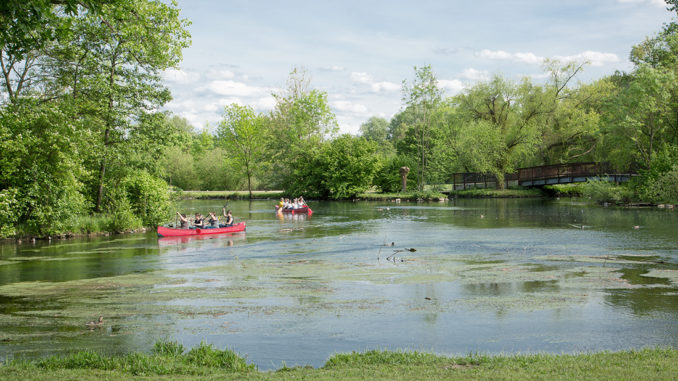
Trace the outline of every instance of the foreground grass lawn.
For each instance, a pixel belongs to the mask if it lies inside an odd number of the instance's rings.
[[[301,367],[289,368],[284,367],[276,371],[260,372],[232,351],[226,350],[222,351],[204,344],[185,352],[179,343],[158,343],[151,354],[134,353],[122,356],[105,356],[90,352],[83,352],[61,357],[52,357],[30,362],[15,361],[0,366],[0,380],[30,380],[125,379],[199,379],[203,380],[222,379],[260,379],[355,380],[484,379],[499,380],[506,379],[527,380],[531,379],[566,380],[590,379],[601,380],[673,380],[678,374],[678,350],[663,348],[611,353],[607,352],[573,355],[549,355],[545,354],[527,355],[489,356],[477,355],[455,358],[416,352],[399,352],[371,351],[362,353],[340,354],[332,356],[322,368]]]

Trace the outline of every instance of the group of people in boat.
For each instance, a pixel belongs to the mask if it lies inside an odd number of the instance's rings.
[[[277,206],[277,210],[280,212],[284,210],[291,210],[305,208],[308,206],[302,196],[295,198],[291,201],[287,198],[281,198]]]
[[[177,212],[179,219],[179,228],[184,229],[194,229],[199,228],[203,229],[228,227],[233,226],[234,220],[230,209],[227,211],[224,207],[222,211],[224,219],[224,223],[220,223],[219,218],[213,211],[209,212],[208,216],[204,218],[200,213],[195,213],[195,217],[192,221],[184,214]]]

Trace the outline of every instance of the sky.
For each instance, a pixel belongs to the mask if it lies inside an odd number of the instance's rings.
[[[171,112],[185,118],[197,129],[214,129],[221,118],[224,106],[234,103],[250,106],[258,112],[268,113],[276,106],[272,94],[283,92],[289,74],[295,67],[305,70],[311,82],[310,87],[327,93],[329,104],[336,116],[341,133],[357,134],[362,123],[374,116],[388,119],[403,109],[401,83],[414,80],[414,68],[430,65],[446,95],[452,96],[496,74],[517,81],[527,76],[538,82],[544,82],[543,59],[550,58],[565,61],[590,61],[576,80],[588,83],[619,70],[630,71],[632,66],[628,59],[631,47],[656,34],[672,17],[663,0],[430,0],[408,1],[357,0],[337,1],[310,0],[306,1],[178,0],[181,16],[191,21],[192,46],[183,51],[183,61],[179,68],[165,71],[164,78],[175,99],[165,106]]]

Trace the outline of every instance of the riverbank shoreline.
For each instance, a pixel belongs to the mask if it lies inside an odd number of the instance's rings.
[[[173,197],[179,200],[219,200],[223,199],[227,200],[231,199],[236,200],[245,200],[249,199],[249,191],[175,191],[173,193]],[[276,200],[284,196],[282,191],[252,191],[252,200],[266,200],[271,199]]]
[[[0,243],[10,243],[23,244],[34,243],[38,241],[49,241],[47,242],[66,240],[80,238],[84,238],[103,237],[115,235],[140,234],[146,233],[149,231],[156,229],[152,227],[141,227],[143,228],[132,229],[124,231],[101,231],[82,233],[75,233],[69,232],[45,236],[25,236],[5,238],[0,239]]]
[[[0,365],[0,378],[7,380],[39,379],[64,380],[96,378],[130,380],[142,376],[146,379],[195,379],[257,379],[266,380],[289,379],[325,380],[334,379],[378,379],[389,380],[430,379],[671,379],[678,373],[678,350],[674,348],[649,348],[616,352],[603,352],[572,354],[515,354],[491,356],[482,354],[473,354],[463,357],[451,357],[419,352],[368,351],[337,354],[330,357],[322,367],[300,366],[288,367],[283,363],[282,367],[271,371],[261,371],[233,351],[216,349],[210,345],[204,344],[185,352],[181,343],[156,343],[152,353],[132,353],[124,355],[105,355],[94,352],[82,352],[30,361],[12,360]]]
[[[556,190],[555,186],[542,190],[534,188],[518,189],[514,188],[501,190],[493,189],[475,189],[439,192],[435,191],[396,193],[386,193],[366,192],[351,200],[353,201],[394,202],[445,202],[455,198],[498,199],[529,198],[559,199],[564,198],[595,202],[583,196],[571,187]],[[0,239],[0,243],[29,243],[37,241],[46,241],[125,234],[145,233],[156,228],[154,227],[142,227],[120,231],[95,230],[83,232],[68,232],[44,236],[18,236]],[[249,192],[245,191],[179,191],[174,193],[175,200],[231,200],[236,201],[249,199]],[[650,208],[665,209],[669,211],[678,209],[678,205],[668,204],[659,204],[648,202],[632,202],[626,203],[596,202],[600,205],[607,207],[611,206],[625,208]],[[270,200],[277,200],[284,195],[282,191],[253,191],[253,201]],[[83,218],[93,218],[91,215]]]

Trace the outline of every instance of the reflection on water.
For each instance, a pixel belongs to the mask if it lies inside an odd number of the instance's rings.
[[[117,352],[149,349],[155,340],[169,337],[190,347],[204,341],[241,352],[263,369],[289,365],[321,365],[331,353],[374,348],[436,351],[441,353],[550,351],[557,352],[635,348],[650,345],[678,345],[678,233],[678,213],[668,210],[605,208],[571,200],[504,200],[484,199],[429,203],[313,202],[314,215],[275,215],[272,201],[229,202],[237,221],[247,221],[247,232],[223,235],[157,238],[154,233],[31,243],[0,245],[0,358],[19,356],[33,357],[64,350],[90,349]],[[189,214],[222,208],[222,201],[187,201],[180,208]],[[83,323],[104,315],[103,328],[89,331]]]

